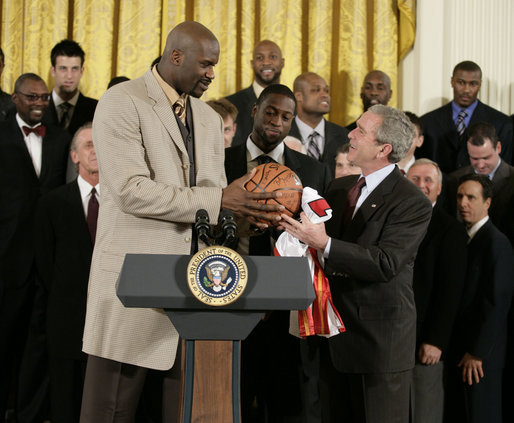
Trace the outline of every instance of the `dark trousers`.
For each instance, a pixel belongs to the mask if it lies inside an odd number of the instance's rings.
[[[149,370],[145,368],[89,355],[88,360],[83,393],[80,423],[132,423],[136,421],[136,412]],[[181,356],[179,347],[174,367],[167,371],[158,372],[162,377],[162,423],[178,421],[180,402],[180,390]]]
[[[443,377],[444,363],[441,361],[434,365],[426,365],[416,362],[413,372],[411,391],[411,423],[441,423],[443,420],[444,398],[444,386]]]
[[[412,374],[411,370],[400,372],[375,374],[341,373],[334,368],[327,354],[323,354],[320,384],[320,390],[323,409],[323,423],[409,423],[409,394]]]

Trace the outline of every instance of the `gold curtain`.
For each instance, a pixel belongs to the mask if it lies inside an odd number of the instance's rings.
[[[203,99],[218,98],[250,85],[253,78],[250,62],[253,47],[260,39],[271,39],[281,47],[285,61],[281,82],[291,87],[294,79],[300,72],[313,71],[324,77],[329,83],[333,100],[330,120],[342,124],[350,123],[361,113],[362,107],[359,95],[363,77],[370,69],[381,69],[391,77],[393,93],[391,105],[397,105],[397,63],[413,45],[415,34],[415,0],[127,0],[0,0],[0,43],[5,55],[5,67],[1,83],[3,91],[11,92],[17,76],[24,72],[35,72],[44,78],[52,89],[50,73],[50,51],[54,44],[64,38],[72,38],[79,42],[86,53],[85,72],[81,82],[81,89],[86,95],[99,98],[113,76],[122,75],[132,78],[142,75],[163,50],[168,32],[178,23],[186,19],[194,19],[204,24],[218,37],[221,47],[220,61],[215,70],[217,77]]]

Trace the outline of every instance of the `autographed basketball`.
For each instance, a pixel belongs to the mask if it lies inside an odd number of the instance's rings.
[[[286,208],[282,213],[287,215],[293,217],[299,213],[301,206],[301,201],[303,190],[302,184],[298,176],[290,169],[286,166],[273,162],[263,164],[256,167],[256,171],[253,177],[245,185],[246,191],[257,192],[281,192],[282,196],[280,198],[263,200],[258,201],[267,204],[277,204],[282,205]],[[280,215],[280,212],[272,212],[272,214]]]

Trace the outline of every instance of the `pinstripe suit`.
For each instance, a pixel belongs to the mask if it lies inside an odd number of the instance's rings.
[[[107,91],[99,101],[93,125],[93,138],[99,164],[102,198],[98,223],[98,229],[90,276],[83,349],[88,354],[138,366],[162,370],[169,369],[173,365],[177,348],[178,334],[166,315],[159,309],[125,309],[115,294],[115,285],[125,253],[190,254],[192,230],[196,210],[202,208],[207,210],[213,223],[217,221],[221,203],[222,187],[226,185],[223,161],[223,127],[221,119],[211,108],[198,99],[190,97],[194,125],[196,176],[196,187],[189,188],[189,159],[174,114],[164,93],[152,73],[148,71],[143,77],[116,86]]]

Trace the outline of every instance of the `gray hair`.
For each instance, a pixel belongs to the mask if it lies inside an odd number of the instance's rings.
[[[83,130],[92,128],[92,122],[86,122],[86,123],[77,129],[74,135],[70,144],[70,150],[77,151],[77,141],[78,137]]]
[[[376,140],[379,145],[388,144],[392,145],[392,150],[388,157],[389,163],[396,163],[403,159],[409,150],[415,136],[415,130],[413,125],[405,114],[400,110],[387,106],[379,104],[369,107],[368,111],[383,118],[381,125],[376,130]]]
[[[423,165],[425,164],[434,166],[437,172],[438,178],[438,185],[442,185],[443,176],[441,171],[437,163],[429,159],[425,158],[420,158],[422,159],[418,159],[411,165],[411,169],[418,165]]]

